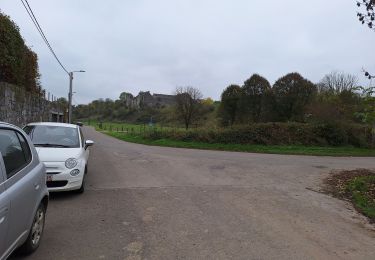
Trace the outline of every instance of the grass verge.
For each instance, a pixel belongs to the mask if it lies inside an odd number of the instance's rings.
[[[375,149],[371,149],[348,147],[313,147],[293,145],[294,146],[272,145],[258,145],[236,144],[221,144],[213,143],[191,142],[179,141],[167,139],[161,139],[153,140],[144,138],[138,135],[131,135],[119,132],[109,132],[103,131],[103,133],[124,141],[148,145],[180,148],[201,149],[209,150],[232,151],[243,152],[262,153],[275,154],[298,155],[330,156],[345,156],[368,157],[375,156]]]
[[[344,171],[337,173],[332,174],[330,177],[325,180],[325,191],[330,194],[341,199],[349,200],[359,212],[368,217],[371,223],[375,223],[375,172],[370,170],[362,169],[358,169],[351,171]]]

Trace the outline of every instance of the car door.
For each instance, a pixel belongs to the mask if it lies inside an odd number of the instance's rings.
[[[10,200],[9,225],[7,236],[6,247],[12,249],[21,243],[26,238],[34,216],[35,209],[38,205],[39,193],[38,191],[41,187],[40,169],[44,167],[38,163],[40,162],[36,157],[33,161],[33,154],[25,138],[21,132],[13,129],[0,129],[0,146],[6,173],[6,179],[4,183],[5,191]]]
[[[0,151],[0,259],[2,259],[4,252],[5,254],[6,248],[5,248],[7,232],[9,224],[9,217],[10,201],[5,190],[5,181],[4,183],[5,177],[5,169],[3,165],[3,161],[2,156]]]

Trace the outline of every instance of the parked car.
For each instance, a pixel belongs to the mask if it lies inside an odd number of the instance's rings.
[[[46,185],[45,165],[39,159],[36,151],[31,141],[25,132],[14,126],[6,123],[0,122],[0,259],[6,259],[16,248],[21,247],[21,250],[26,253],[31,253],[39,247],[44,230],[45,216],[48,204],[48,191]]]
[[[44,122],[46,123],[31,123],[24,127],[24,131],[29,135],[35,146],[41,160],[46,165],[47,181],[47,186],[50,191],[66,191],[75,190],[80,193],[83,193],[85,189],[85,178],[88,170],[89,146],[93,146],[94,142],[90,140],[85,140],[81,128],[75,124],[55,123]]]

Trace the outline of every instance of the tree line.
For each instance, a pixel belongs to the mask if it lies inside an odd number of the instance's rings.
[[[267,79],[257,74],[252,75],[242,86],[236,85],[230,85],[223,92],[221,96],[221,102],[218,115],[222,125],[227,126],[264,122],[330,122],[335,121],[359,123],[365,122],[361,113],[366,110],[364,88],[357,86],[358,80],[355,76],[341,72],[333,72],[326,75],[317,85],[295,72],[286,75],[278,79],[272,86]]]

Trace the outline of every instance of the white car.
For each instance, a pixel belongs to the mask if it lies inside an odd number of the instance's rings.
[[[72,124],[43,122],[44,123],[31,123],[24,127],[24,131],[28,134],[34,145],[41,161],[45,164],[47,176],[47,184],[48,190],[53,192],[58,191],[66,191],[75,190],[83,194],[85,187],[85,178],[87,171],[87,167],[89,155],[89,151],[88,147],[93,145],[95,143],[90,140],[85,140],[80,127]]]

